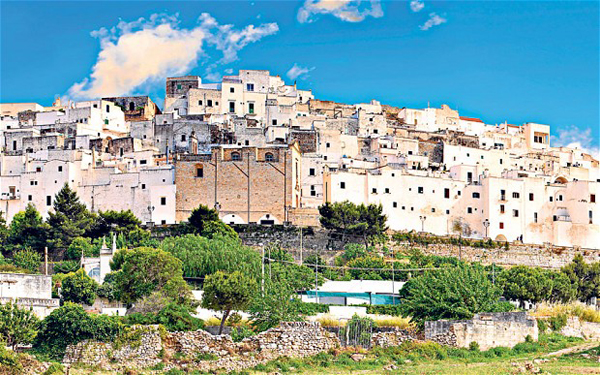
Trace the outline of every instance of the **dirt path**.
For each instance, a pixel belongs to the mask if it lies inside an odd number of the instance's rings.
[[[591,349],[600,345],[600,341],[591,341],[593,342],[588,342],[583,344],[567,348],[551,353],[546,354],[544,357],[560,356],[568,354],[576,353]]]

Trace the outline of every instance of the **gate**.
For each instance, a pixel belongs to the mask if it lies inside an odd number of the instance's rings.
[[[340,327],[338,333],[338,337],[342,346],[345,347],[361,347],[367,349],[371,349],[371,339],[373,332],[374,323],[372,319],[365,317],[359,317],[355,315],[352,319],[348,321],[346,327]]]

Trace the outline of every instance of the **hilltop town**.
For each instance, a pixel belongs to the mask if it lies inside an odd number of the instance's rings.
[[[479,239],[600,249],[600,210],[596,202],[600,182],[599,161],[583,150],[551,146],[550,126],[536,123],[514,124],[487,124],[479,118],[465,117],[450,107],[416,109],[393,107],[379,102],[342,104],[315,97],[313,92],[288,83],[264,70],[240,70],[238,75],[224,76],[219,83],[205,83],[199,76],[171,77],[166,79],[166,95],[162,111],[148,96],[100,98],[83,102],[56,100],[50,108],[34,103],[1,103],[0,135],[2,146],[0,165],[1,210],[7,223],[31,202],[44,218],[52,207],[54,195],[67,183],[92,212],[130,209],[145,224],[157,226],[184,222],[199,204],[216,209],[226,224],[291,224],[301,226],[318,226],[318,207],[324,203],[348,200],[356,204],[381,204],[390,230],[425,232]]]

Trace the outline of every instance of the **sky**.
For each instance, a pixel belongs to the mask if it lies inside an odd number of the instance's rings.
[[[77,100],[118,95],[149,95],[162,106],[166,76],[201,75],[204,82],[215,81],[240,69],[265,69],[304,89],[311,89],[316,98],[347,103],[367,102],[373,99],[395,106],[417,108],[447,104],[464,116],[477,117],[490,124],[535,122],[551,125],[554,145],[580,146],[597,154],[600,142],[599,7],[598,1],[391,1],[312,0],[286,1],[63,1],[2,1],[0,7],[0,102],[36,102],[49,106],[57,95]]]

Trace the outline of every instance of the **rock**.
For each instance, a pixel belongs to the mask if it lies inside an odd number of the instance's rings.
[[[365,355],[360,353],[355,353],[351,355],[350,358],[356,362],[362,361],[365,357]]]

